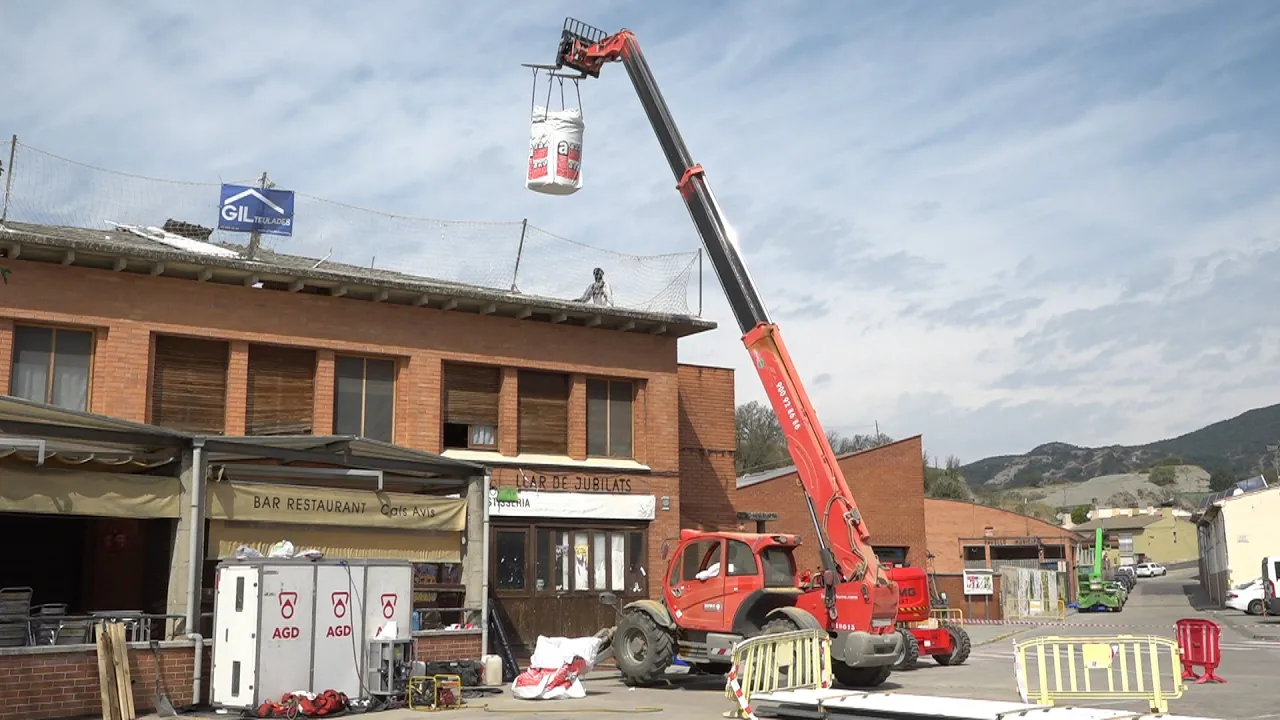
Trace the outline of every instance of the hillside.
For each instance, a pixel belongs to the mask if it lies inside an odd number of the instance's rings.
[[[1264,467],[1273,467],[1280,462],[1280,404],[1248,411],[1236,417],[1215,423],[1183,435],[1138,446],[1081,447],[1059,442],[1041,445],[1024,454],[990,457],[962,466],[959,471],[971,485],[986,485],[1002,487],[1043,487],[1063,483],[1078,483],[1096,478],[1144,472],[1155,465],[1196,465],[1208,472],[1224,471],[1236,477],[1255,475]],[[1201,485],[1201,478],[1185,477],[1188,484]]]

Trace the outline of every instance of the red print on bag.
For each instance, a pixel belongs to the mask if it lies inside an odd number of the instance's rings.
[[[282,619],[291,619],[294,614],[298,596],[297,592],[282,591],[278,593],[278,598],[280,605],[280,611]]]
[[[381,594],[382,612],[384,619],[391,619],[394,615],[398,599],[398,594]]]
[[[343,591],[331,593],[331,600],[334,616],[337,618],[342,618],[346,615],[350,597],[349,592]]]

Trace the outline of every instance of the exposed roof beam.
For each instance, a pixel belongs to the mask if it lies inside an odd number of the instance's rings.
[[[586,321],[586,327],[594,327],[600,325],[602,321],[602,316],[598,315],[594,315]]]
[[[629,331],[635,328],[636,324],[633,320],[626,320],[618,329],[622,331]]]
[[[255,275],[250,275],[244,279],[243,283],[245,287],[251,287],[261,281],[259,275],[253,274]]]
[[[153,276],[158,276],[164,273],[165,269],[165,264],[162,262],[154,262],[151,267],[150,274]]]
[[[443,310],[453,310],[458,306],[458,302],[456,298],[450,298],[442,307]]]
[[[66,250],[63,254],[61,264],[65,266],[71,265],[75,260],[76,254],[74,250]]]
[[[661,335],[667,333],[667,326],[664,324],[660,324],[653,327],[649,332],[654,335]]]
[[[419,307],[428,305],[429,299],[429,295],[426,293],[422,293],[413,300],[413,304]]]
[[[113,263],[113,270],[116,272],[120,272],[127,268],[128,262],[127,258],[123,257],[120,257],[115,259]]]
[[[305,286],[305,281],[302,279],[295,279],[290,283],[289,288],[289,292],[296,293],[301,291]]]
[[[210,268],[202,268],[199,272],[197,278],[199,282],[206,282],[211,278],[213,274],[213,270]]]
[[[525,319],[531,316],[533,311],[532,308],[524,307],[516,314],[516,319]]]
[[[18,243],[14,243],[9,246],[8,253],[8,257],[11,259],[15,259],[19,258],[22,252],[22,245]]]
[[[481,309],[480,314],[485,315],[492,314],[496,312],[496,303],[489,303]]]
[[[347,288],[345,285],[341,285],[330,289],[330,295],[334,297],[339,297],[343,296],[347,294]]]
[[[389,295],[389,291],[384,288],[378,290],[375,294],[374,298],[374,302],[382,302],[386,301]]]
[[[567,313],[560,312],[553,315],[551,321],[553,324],[557,324],[565,322],[568,318]]]

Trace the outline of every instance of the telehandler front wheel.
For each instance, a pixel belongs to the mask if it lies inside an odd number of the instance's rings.
[[[625,684],[632,686],[641,686],[651,684],[662,678],[674,659],[675,641],[671,633],[656,623],[652,617],[643,611],[632,610],[624,613],[620,619],[614,633],[614,657]]]

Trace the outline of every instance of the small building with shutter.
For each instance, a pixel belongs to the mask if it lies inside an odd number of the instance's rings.
[[[305,446],[318,437],[352,437],[392,455],[401,448],[486,467],[490,474],[487,507],[488,533],[468,522],[465,553],[487,553],[488,588],[465,588],[476,604],[488,593],[516,652],[531,648],[538,635],[591,634],[613,618],[596,596],[607,589],[628,598],[659,597],[662,543],[679,536],[682,474],[706,483],[730,482],[733,474],[733,372],[678,364],[678,339],[716,327],[700,317],[638,311],[455,284],[256,249],[211,246],[195,237],[167,243],[137,232],[42,226],[8,222],[0,230],[0,245],[12,274],[0,297],[0,392],[37,402],[205,437],[268,438],[276,447]],[[421,586],[462,591],[454,549],[361,523],[282,522],[254,502],[322,508],[357,496],[378,508],[375,491],[307,474],[307,462],[276,461],[280,471],[229,469],[211,492],[206,560],[209,568],[241,544],[261,548],[278,539],[357,557],[408,557],[419,563]],[[294,488],[264,499],[232,488],[249,481]],[[405,491],[428,500],[447,491],[423,486]],[[421,602],[428,610],[439,594],[423,589]]]

